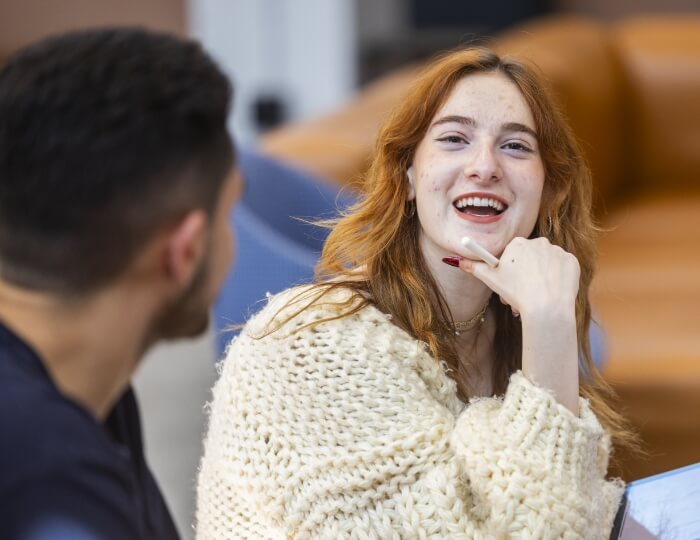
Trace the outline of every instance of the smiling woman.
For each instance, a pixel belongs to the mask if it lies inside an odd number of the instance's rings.
[[[361,201],[332,225],[314,284],[289,290],[272,299],[231,344],[214,397],[199,482],[198,533],[202,538],[521,538],[607,538],[622,490],[621,482],[605,480],[611,441],[630,441],[621,418],[605,404],[605,385],[591,363],[587,335],[590,318],[588,290],[594,266],[593,227],[590,214],[590,176],[572,134],[532,69],[479,48],[452,53],[436,61],[418,80],[381,130]],[[501,260],[496,268],[485,265],[460,243],[467,235]],[[579,385],[579,358],[587,378]]]

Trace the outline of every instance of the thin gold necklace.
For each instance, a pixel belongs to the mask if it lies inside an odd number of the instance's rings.
[[[468,331],[483,323],[485,319],[485,315],[488,308],[490,301],[490,297],[478,313],[468,320],[464,321],[454,321],[453,324],[456,336],[457,335],[464,331]]]

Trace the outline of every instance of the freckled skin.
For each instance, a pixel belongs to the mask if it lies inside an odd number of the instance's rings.
[[[516,123],[524,125],[535,131],[535,124],[530,110],[516,86],[501,73],[481,73],[468,76],[459,81],[442,107],[436,114],[426,134],[416,149],[412,165],[416,185],[409,189],[409,199],[416,199],[417,212],[421,225],[420,241],[423,252],[433,257],[442,257],[457,254],[471,256],[460,244],[461,236],[469,235],[496,256],[500,256],[508,243],[516,236],[528,237],[536,224],[544,182],[544,169],[535,137],[523,131],[503,129],[505,124]],[[510,205],[499,221],[486,224],[467,221],[454,212],[453,202],[456,198],[470,192],[484,192],[498,195]],[[434,124],[436,120],[453,115],[471,118],[475,122],[469,125],[459,122]]]

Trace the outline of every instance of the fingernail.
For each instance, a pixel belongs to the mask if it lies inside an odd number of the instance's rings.
[[[460,261],[460,259],[456,257],[446,257],[442,259],[442,262],[451,266],[455,267],[459,267]]]

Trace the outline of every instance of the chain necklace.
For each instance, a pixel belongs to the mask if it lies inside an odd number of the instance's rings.
[[[460,335],[460,332],[467,331],[471,330],[477,326],[479,326],[483,323],[485,319],[485,315],[488,308],[490,301],[490,297],[480,311],[475,315],[471,318],[465,321],[454,321],[453,325],[456,335]]]

